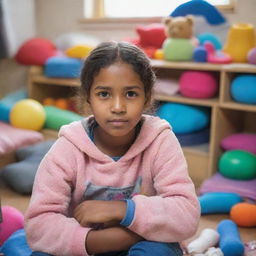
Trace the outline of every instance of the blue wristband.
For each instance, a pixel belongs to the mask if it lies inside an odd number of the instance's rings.
[[[120,221],[120,225],[127,227],[132,223],[134,217],[135,209],[135,204],[133,200],[129,199],[130,200],[125,200],[127,204],[126,212],[125,216],[121,222]]]

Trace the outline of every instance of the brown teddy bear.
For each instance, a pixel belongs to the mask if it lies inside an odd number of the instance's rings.
[[[191,15],[187,15],[187,16],[172,17],[168,17],[164,18],[163,22],[165,25],[165,33],[168,39],[169,38],[178,38],[191,39],[193,35],[193,18]]]

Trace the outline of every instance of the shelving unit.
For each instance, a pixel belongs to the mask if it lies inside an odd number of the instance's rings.
[[[247,64],[240,64],[218,65],[206,63],[182,62],[173,62],[158,60],[152,60],[152,65],[158,77],[179,79],[182,72],[189,70],[210,71],[215,73],[219,81],[219,92],[216,98],[208,99],[198,99],[186,98],[180,95],[169,96],[157,94],[155,96],[155,101],[167,101],[206,107],[211,108],[210,137],[209,144],[205,144],[189,147],[182,147],[188,163],[190,175],[195,183],[197,185],[217,171],[218,160],[223,151],[220,147],[220,143],[223,138],[233,133],[240,132],[251,132],[256,133],[256,105],[241,104],[233,101],[230,92],[230,85],[234,76],[244,73],[252,73],[256,74],[256,66]],[[74,95],[76,87],[80,86],[79,79],[54,79],[43,76],[43,70],[39,67],[31,67],[29,78],[29,96],[41,102],[46,97],[65,97]]]

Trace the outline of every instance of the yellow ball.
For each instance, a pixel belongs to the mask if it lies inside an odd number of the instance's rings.
[[[46,115],[45,111],[43,107],[38,101],[31,99],[26,99],[24,100],[18,101],[13,107],[11,110],[10,117],[10,122],[14,127],[32,130],[40,130],[43,126],[45,122],[46,116]]]
[[[154,59],[163,60],[164,58],[164,54],[162,49],[157,49],[154,54],[154,58],[153,56]]]

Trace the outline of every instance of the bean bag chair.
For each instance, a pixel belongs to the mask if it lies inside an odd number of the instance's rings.
[[[34,144],[42,141],[44,136],[40,133],[36,131],[28,130],[17,128],[14,127],[8,124],[1,122],[0,123],[0,156],[9,153],[18,149],[22,147]]]
[[[221,147],[225,150],[242,150],[247,151],[251,153],[256,154],[256,134],[242,133],[234,133],[236,134],[232,134],[222,139],[221,143]]]
[[[57,51],[55,46],[50,40],[43,38],[34,38],[25,42],[19,49],[15,57],[16,61],[21,64],[26,65],[44,65],[47,59],[53,56],[55,56]]]
[[[230,92],[232,97],[235,101],[247,104],[256,104],[256,75],[239,75],[232,81],[231,86]]]
[[[236,193],[245,198],[249,198],[253,200],[256,200],[256,179],[248,180],[235,180],[227,178],[222,175],[218,172],[219,173],[216,173],[211,177],[203,182],[199,189],[199,194],[204,194],[210,192],[227,192]]]
[[[49,58],[46,62],[44,71],[44,75],[48,77],[61,78],[78,78],[80,74],[80,71],[82,67],[82,61],[79,59],[66,57],[62,57],[54,56],[56,57]]]
[[[210,142],[209,141],[209,137],[210,133],[209,128],[206,128],[199,131],[191,133],[181,134],[176,134],[176,136],[179,141],[182,147],[183,146],[190,146],[202,144]]]
[[[45,141],[34,145],[21,148],[16,151],[16,157],[18,162],[10,164],[1,169],[1,174],[3,179],[12,189],[21,194],[31,194],[33,185],[37,169],[42,159],[49,150],[53,144],[55,140],[48,140],[50,141]]]
[[[204,107],[200,107],[189,105],[173,103],[167,102],[169,103],[163,103],[159,108],[157,111],[157,115],[161,118],[167,120],[171,125],[175,134],[183,134],[195,132],[201,130],[205,128],[209,125],[210,119],[210,114],[209,109],[208,109]]]

